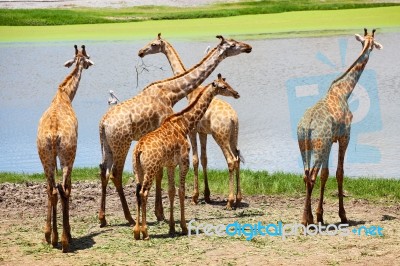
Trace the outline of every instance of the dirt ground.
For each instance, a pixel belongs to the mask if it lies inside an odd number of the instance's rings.
[[[53,248],[43,242],[44,236],[43,232],[47,199],[44,184],[0,184],[0,264],[5,265],[155,265],[162,263],[169,265],[263,265],[267,263],[274,265],[307,265],[311,264],[336,265],[400,265],[400,204],[383,200],[378,203],[346,198],[345,206],[350,223],[349,231],[372,226],[383,228],[383,236],[365,235],[365,230],[360,230],[361,235],[351,233],[347,236],[339,235],[304,235],[300,232],[294,236],[287,236],[285,240],[280,236],[255,236],[251,241],[247,241],[245,236],[210,236],[201,231],[197,237],[193,227],[190,236],[168,236],[168,222],[157,222],[154,213],[154,190],[151,191],[148,220],[150,237],[149,241],[137,241],[133,239],[132,229],[125,221],[117,193],[113,187],[109,186],[108,191],[106,212],[108,224],[105,228],[99,228],[97,216],[100,197],[100,182],[82,182],[73,184],[70,213],[72,233],[71,253],[63,254],[59,248]],[[223,196],[212,195],[213,204],[201,203],[195,206],[190,204],[190,196],[186,200],[186,221],[197,220],[193,225],[208,224],[215,226],[222,224],[226,225],[236,222],[243,224],[270,224],[294,224],[299,222],[303,206],[303,198],[293,198],[273,196],[259,196],[245,197],[242,205],[237,210],[224,210],[226,202]],[[325,204],[325,223],[338,225],[337,200],[328,200]],[[125,191],[132,214],[135,218],[134,184],[125,185]],[[164,216],[169,217],[169,203],[166,191],[163,191]],[[179,219],[179,204],[176,196],[175,207],[176,232],[180,232]],[[58,231],[61,238],[61,205],[59,201]],[[321,232],[335,234],[335,230]],[[275,232],[271,227],[270,232]]]

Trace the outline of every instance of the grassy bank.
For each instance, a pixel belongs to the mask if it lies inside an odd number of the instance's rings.
[[[264,171],[259,171],[241,170],[241,184],[242,190],[245,195],[271,195],[294,196],[303,196],[305,189],[301,175],[281,172],[271,173]],[[400,180],[392,179],[356,178],[345,178],[344,185],[345,193],[348,197],[360,199],[366,199],[376,201],[383,199],[388,200],[400,201]],[[213,194],[219,194],[228,195],[228,173],[224,170],[209,170],[209,176],[210,188]],[[9,182],[15,183],[34,182],[44,182],[44,174],[25,174],[0,172],[0,183]],[[72,172],[73,182],[80,181],[99,181],[99,172],[98,168],[76,168]],[[330,177],[327,182],[325,195],[329,198],[334,198],[337,194],[337,185],[335,177]],[[190,192],[193,185],[193,173],[191,170],[186,179]],[[126,171],[123,176],[124,183],[128,182],[132,175]],[[319,192],[319,178],[315,190],[315,197]],[[163,188],[167,188],[166,178],[163,179]],[[200,186],[202,191],[203,183],[202,176],[200,176]]]
[[[197,19],[187,19],[183,24],[181,20],[146,21],[140,22],[78,25],[48,26],[44,27],[30,26],[0,26],[0,42],[35,42],[58,41],[97,40],[117,40],[152,39],[158,32],[162,32],[164,36],[170,39],[174,38],[187,39],[209,39],[216,35],[221,34],[239,39],[281,37],[313,36],[361,33],[363,28],[377,28],[380,33],[387,31],[398,31],[400,27],[400,6],[393,7],[318,11],[302,11],[271,14],[238,16],[221,18]]]
[[[337,0],[333,1],[303,0],[295,1],[269,0],[264,0],[260,1],[244,1],[236,3],[223,3],[197,7],[144,6],[114,9],[112,8],[85,8],[63,9],[0,9],[0,25],[5,26],[40,26],[57,25],[90,24],[143,21],[154,20],[166,20],[189,19],[227,17],[245,15],[267,14],[297,11],[326,10],[334,10],[398,6],[400,3],[379,3],[372,1]]]

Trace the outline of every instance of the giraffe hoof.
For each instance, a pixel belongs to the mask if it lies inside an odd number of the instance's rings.
[[[100,228],[102,228],[106,226],[107,226],[107,222],[104,220],[105,221],[101,221],[100,226]]]
[[[188,235],[188,229],[186,228],[187,229],[182,229],[182,235],[186,235],[184,236]]]
[[[69,252],[69,242],[67,241],[64,242],[63,240],[61,244],[62,244],[62,252],[65,253]]]
[[[46,231],[45,235],[45,239],[43,240],[49,244],[51,243],[51,233],[49,232],[47,233]]]

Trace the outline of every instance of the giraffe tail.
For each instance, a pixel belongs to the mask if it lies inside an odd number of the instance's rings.
[[[310,171],[312,156],[312,130],[308,128],[309,129],[302,129],[303,146],[301,150],[303,160],[305,179],[304,181],[308,181],[310,177]]]
[[[244,165],[245,164],[245,160],[244,156],[243,156],[238,148],[236,148],[237,160],[238,160],[240,164],[241,161]]]
[[[140,192],[142,188],[141,180],[143,180],[143,169],[140,160],[141,151],[137,151],[136,153],[136,148],[134,153],[135,161],[134,170],[136,177],[137,182],[136,189],[136,196],[137,202],[140,207],[141,203],[141,199]]]

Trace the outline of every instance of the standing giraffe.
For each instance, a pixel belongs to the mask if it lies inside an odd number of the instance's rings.
[[[37,146],[39,155],[47,180],[47,190],[48,198],[47,217],[45,229],[45,238],[48,244],[51,237],[51,242],[54,248],[58,243],[57,220],[57,205],[58,197],[57,192],[59,192],[62,204],[63,220],[63,231],[61,241],[63,252],[67,252],[71,238],[69,219],[69,199],[71,192],[71,173],[76,154],[77,140],[77,132],[78,122],[74,111],[72,107],[72,103],[80,82],[81,74],[83,69],[88,69],[93,63],[89,58],[83,44],[80,52],[75,44],[75,57],[71,60],[67,61],[64,66],[69,67],[75,63],[75,67],[59,86],[56,94],[52,101],[50,106],[43,114],[39,122],[37,138]],[[62,183],[57,185],[55,179],[56,161],[57,156],[60,162],[63,175]],[[51,227],[51,219],[53,224]]]
[[[210,190],[208,185],[207,166],[207,154],[206,150],[207,140],[207,134],[211,134],[221,149],[227,162],[229,171],[229,183],[230,191],[227,204],[228,209],[232,208],[234,201],[234,185],[233,176],[235,171],[237,187],[236,196],[236,206],[240,203],[242,196],[240,186],[240,154],[237,147],[239,126],[238,117],[236,112],[231,105],[224,101],[217,98],[214,98],[203,117],[197,125],[196,129],[189,133],[193,153],[194,181],[194,190],[192,200],[192,204],[197,204],[199,195],[198,180],[198,171],[199,161],[197,145],[197,132],[199,135],[201,150],[201,161],[203,169],[205,186],[204,190],[205,202],[210,203]],[[165,54],[171,66],[174,75],[178,75],[186,71],[181,59],[176,51],[171,44],[161,37],[161,33],[159,33],[156,39],[148,44],[139,51],[139,56],[143,57],[150,54],[163,53]],[[189,103],[194,100],[203,87],[201,85],[188,95]]]
[[[339,215],[342,223],[346,223],[347,220],[343,203],[343,178],[344,172],[343,167],[345,154],[350,138],[351,121],[353,116],[349,108],[347,101],[358,81],[368,61],[370,53],[374,48],[381,49],[383,48],[381,44],[375,42],[374,38],[375,28],[370,35],[364,28],[364,36],[356,35],[356,39],[362,43],[362,52],[356,60],[345,73],[332,82],[326,96],[306,111],[299,123],[297,128],[298,140],[304,166],[304,181],[306,185],[306,197],[302,223],[305,225],[314,223],[311,207],[311,195],[318,173],[321,167],[321,184],[319,204],[316,211],[317,217],[317,222],[323,223],[323,203],[324,189],[329,173],[329,155],[333,142],[338,142],[339,146],[338,163],[336,177],[338,185],[339,205]]]
[[[167,79],[152,83],[145,88],[140,94],[119,104],[108,110],[106,114],[101,119],[99,127],[102,152],[102,161],[100,165],[102,185],[102,190],[101,205],[99,213],[100,227],[106,226],[105,211],[106,187],[110,177],[115,185],[121,201],[125,217],[130,224],[134,224],[124,194],[122,184],[122,173],[128,151],[133,140],[137,140],[147,133],[156,129],[167,116],[174,113],[172,107],[181,99],[198,87],[210,74],[223,59],[243,53],[250,53],[252,49],[250,45],[230,39],[224,39],[221,35],[216,36],[222,41],[213,49],[195,66],[180,75]],[[163,220],[161,197],[161,190],[157,188],[156,193],[156,215],[158,220]],[[156,187],[161,188],[161,183],[162,171],[160,171],[156,180]]]
[[[197,123],[205,113],[213,98],[217,94],[239,98],[239,94],[231,88],[218,73],[218,79],[208,85],[200,91],[196,99],[187,107],[180,112],[170,116],[165,120],[159,128],[154,131],[147,134],[139,140],[134,149],[132,161],[137,183],[136,193],[137,199],[137,220],[134,230],[134,236],[136,240],[140,239],[141,232],[144,240],[149,239],[146,221],[146,209],[148,194],[154,180],[157,176],[158,172],[162,171],[163,167],[167,167],[168,177],[170,208],[169,233],[171,235],[175,234],[175,225],[173,213],[173,209],[175,193],[175,186],[174,175],[175,167],[179,164],[179,175],[180,179],[179,194],[181,213],[180,226],[181,224],[182,233],[186,235],[188,232],[186,224],[184,212],[185,190],[185,180],[189,167],[189,153],[190,147],[187,138],[187,134],[195,128]],[[140,227],[140,211],[142,214],[142,222]]]

